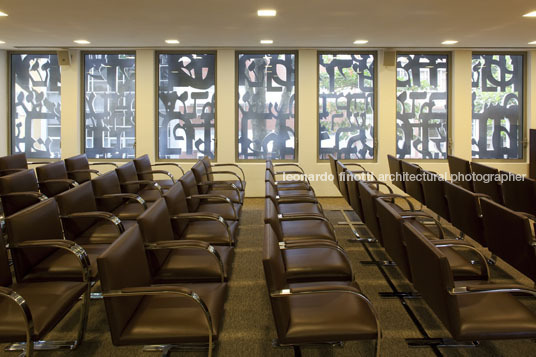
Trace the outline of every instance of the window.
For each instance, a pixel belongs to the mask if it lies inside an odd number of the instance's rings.
[[[321,53],[319,57],[319,159],[328,159],[327,155],[332,154],[339,159],[374,159],[374,74],[375,58],[374,54],[354,53]]]
[[[158,128],[158,158],[163,159],[197,159],[205,155],[214,158],[215,154],[215,73],[216,55],[209,53],[159,53],[158,58],[158,109],[159,113]]]
[[[516,55],[508,54],[473,54],[472,59],[472,157],[490,159],[521,159],[523,155],[523,79],[524,75],[523,70],[524,55],[520,54]]]
[[[127,53],[116,54],[98,53],[85,53],[84,58],[85,120],[85,152],[89,158],[128,159],[135,158],[135,55]]]
[[[237,53],[238,67],[238,159],[269,159],[292,160],[296,159],[295,108],[295,81],[296,53]]]
[[[398,54],[397,60],[397,157],[412,159],[445,159],[447,154],[448,126],[448,54]]]
[[[61,121],[61,76],[57,56],[50,54],[11,54],[10,58],[11,62],[11,108],[10,112],[11,118],[11,153],[25,152],[28,158],[61,158],[60,143]]]

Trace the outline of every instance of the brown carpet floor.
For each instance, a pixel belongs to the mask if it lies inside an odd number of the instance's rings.
[[[263,217],[264,199],[247,199],[243,211],[239,238],[233,266],[221,335],[214,356],[293,356],[293,350],[286,348],[272,348],[272,341],[276,336],[271,314],[271,310],[263,275],[262,262]],[[378,312],[384,335],[382,343],[382,356],[435,356],[430,348],[409,348],[403,339],[422,337],[402,306],[398,299],[381,299],[377,294],[382,291],[391,291],[376,266],[362,265],[360,261],[369,259],[362,245],[348,241],[352,236],[350,228],[336,223],[344,220],[341,212],[328,210],[351,209],[341,198],[327,198],[321,200],[328,216],[335,226],[339,242],[347,251],[352,263],[356,278],[365,293],[373,302]],[[87,338],[76,351],[37,352],[37,356],[146,356],[157,355],[142,352],[141,346],[116,347],[111,344],[103,301],[91,301]],[[442,356],[536,356],[536,343],[529,340],[481,342],[480,347],[459,349],[447,348],[440,349]],[[303,356],[373,356],[373,343],[368,341],[346,343],[344,347],[314,346],[302,348]],[[422,299],[405,300],[431,337],[448,337],[448,333]],[[499,260],[497,265],[491,267],[492,280],[496,282],[515,282],[532,286],[530,281]],[[50,335],[49,339],[69,339],[75,336],[78,319],[78,310],[74,309]],[[384,268],[400,291],[412,291],[411,286],[393,266]],[[368,244],[376,259],[389,259],[378,244]],[[522,302],[536,312],[536,299],[522,298]],[[204,356],[203,352],[182,352],[173,355]],[[458,233],[451,227],[453,234]]]

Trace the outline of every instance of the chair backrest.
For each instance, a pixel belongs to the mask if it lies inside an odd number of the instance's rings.
[[[484,230],[489,250],[501,258],[516,269],[536,282],[536,253],[534,248],[531,244],[532,238],[531,222],[528,218],[488,199],[481,199],[481,205],[483,216]]]
[[[164,199],[160,198],[155,202],[137,218],[137,222],[140,228],[144,242],[148,243],[162,241],[170,241],[174,240],[174,234],[169,213]],[[169,254],[169,251],[165,250],[154,250],[147,252],[150,267],[153,274],[157,272]]]
[[[85,153],[68,158],[64,160],[66,168],[68,173],[68,177],[73,180],[74,180],[80,184],[91,180],[91,174],[88,172],[81,172],[71,173],[71,171],[78,170],[88,170],[90,169],[88,160],[87,155]]]
[[[333,177],[333,182],[334,184],[340,192],[339,181],[337,174],[337,159],[331,154],[328,155],[331,171],[331,173]]]
[[[2,196],[9,193],[26,192],[38,192],[39,189],[36,177],[33,169],[31,169],[0,177],[0,195],[2,199],[2,205],[5,216],[8,216],[15,213],[40,201],[39,198],[28,195],[20,196]]]
[[[267,286],[269,293],[273,291],[285,288],[286,284],[286,276],[284,264],[278,244],[275,232],[274,232],[269,224],[265,224],[265,235],[263,247],[263,267]],[[281,298],[272,298],[270,299],[278,336],[283,336],[286,332],[290,319],[290,312],[287,299]]]
[[[187,171],[180,179],[182,186],[187,197],[200,194],[199,193],[196,180],[194,175],[191,171]],[[188,200],[188,210],[191,212],[196,212],[198,209],[201,201],[197,198],[192,198]]]
[[[208,181],[208,177],[205,165],[203,163],[200,159],[192,166],[191,170],[195,177],[197,183],[200,184],[204,183]],[[205,194],[209,192],[209,187],[206,185],[201,185],[197,187],[199,188],[198,189],[201,194]]]
[[[275,233],[277,235],[278,239],[282,241],[284,237],[280,222],[277,217],[278,213],[277,209],[275,205],[271,199],[265,199],[265,210],[264,223],[270,225]]]
[[[151,173],[144,173],[152,170],[151,162],[148,155],[146,154],[145,154],[133,160],[138,176],[139,180],[147,180],[152,181],[153,179],[153,174]]]
[[[440,176],[435,173],[426,170],[422,170],[423,179],[422,182],[422,186],[425,204],[431,210],[448,221],[450,221],[450,215],[449,210],[448,203],[445,196],[443,183],[444,179]]]
[[[115,198],[99,199],[98,197],[103,195],[110,194],[114,194],[121,193],[120,183],[115,170],[113,170],[95,178],[91,181],[93,190],[96,198],[97,198],[97,206],[99,210],[111,212],[124,203],[122,198]]]
[[[184,213],[188,213],[188,206],[185,193],[181,183],[179,182],[174,185],[164,194],[163,198],[165,199],[169,214],[173,216]],[[172,220],[172,224],[174,233],[176,237],[181,237],[188,224],[187,220]]]
[[[406,244],[414,286],[435,314],[452,334],[459,324],[459,310],[457,299],[447,292],[454,287],[453,279],[449,264],[447,259],[438,248],[434,247],[430,242],[409,223],[405,222],[402,226],[403,237]]]
[[[405,182],[403,180],[401,164],[401,160],[391,155],[387,155],[390,172],[391,176],[392,184],[398,188],[405,192],[406,190],[405,186]]]
[[[518,175],[508,173],[508,172],[501,171],[503,196],[505,206],[515,211],[519,211],[529,213],[536,216],[536,181],[532,179]]]
[[[36,171],[40,189],[42,193],[49,197],[53,197],[58,194],[67,190],[70,188],[70,184],[67,182],[50,182],[48,183],[43,181],[57,179],[68,179],[67,170],[63,161],[59,161],[51,163],[45,165],[37,166]]]
[[[151,278],[147,259],[145,253],[144,245],[139,227],[134,225],[113,242],[105,252],[98,257],[97,262],[103,292],[118,290],[131,287],[145,287],[151,285]],[[105,297],[104,302],[105,306],[112,339],[114,345],[120,345],[121,334],[133,315],[143,297]]]
[[[383,245],[380,228],[378,221],[376,210],[376,204],[375,200],[378,195],[382,193],[364,181],[360,181],[358,184],[359,192],[360,197],[363,211],[363,216],[365,224],[373,235],[380,243],[383,247]]]
[[[60,215],[67,215],[80,212],[90,212],[97,211],[97,208],[92,186],[90,182],[86,182],[74,188],[55,196],[55,198],[58,204]],[[65,236],[68,240],[73,240],[94,224],[97,220],[93,218],[85,218],[83,219],[70,220],[72,219],[63,220],[63,225]]]
[[[347,181],[348,183],[348,175],[346,166],[340,161],[336,161],[337,178],[339,182],[339,189],[344,199],[349,203],[350,203],[350,201]]]
[[[25,241],[59,239],[63,239],[62,225],[59,216],[57,202],[53,199],[49,199],[29,207],[14,214],[6,218],[6,224],[8,236],[8,242],[13,246]],[[26,274],[44,259],[55,251],[56,248],[23,248],[11,250],[15,271],[17,281],[21,282]]]
[[[202,161],[205,166],[209,182],[210,181],[214,181],[214,177],[212,173],[212,166],[210,158],[208,156],[204,156],[201,161]]]
[[[487,246],[485,239],[479,197],[472,192],[448,181],[443,181],[445,195],[448,202],[450,221],[453,225],[465,234],[469,236],[485,247]]]
[[[422,185],[422,180],[418,180],[422,171],[420,167],[416,165],[400,159],[401,170],[407,179],[404,184],[406,193],[418,201],[424,204],[425,202],[425,198]]]
[[[500,178],[500,174],[498,169],[481,164],[476,162],[472,162],[471,165],[472,171],[477,179],[473,180],[474,192],[479,193],[485,194],[489,196],[495,201],[503,205],[503,199],[502,188]]]
[[[0,286],[6,287],[10,286],[13,282],[11,273],[7,251],[5,244],[0,244]]]
[[[4,175],[13,173],[17,169],[25,170],[28,169],[27,160],[25,153],[16,153],[16,154],[0,157],[0,175]]]
[[[139,184],[131,184],[125,185],[124,182],[134,181],[138,181],[138,176],[135,165],[132,161],[126,163],[115,169],[118,178],[121,186],[121,191],[127,193],[138,193],[141,188]]]
[[[473,192],[474,191],[472,178],[471,175],[472,174],[471,163],[467,160],[458,157],[447,155],[448,164],[451,177],[452,181],[465,189]]]

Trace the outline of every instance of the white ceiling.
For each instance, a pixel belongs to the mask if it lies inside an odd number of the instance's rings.
[[[247,47],[260,47],[259,39],[274,39],[273,47],[308,48],[354,47],[353,40],[366,38],[370,42],[363,47],[441,47],[441,41],[452,39],[460,41],[455,47],[492,48],[532,47],[526,43],[536,40],[536,18],[523,18],[523,14],[536,9],[536,2],[524,0],[289,0],[87,0],[0,0],[0,10],[7,13],[9,17],[0,17],[0,40],[7,42],[1,48],[9,49],[25,47],[84,47],[73,43],[74,39],[86,39],[92,42],[88,47]],[[279,12],[276,18],[259,18],[256,13],[260,8],[274,8]],[[181,45],[165,45],[164,39],[179,38]]]

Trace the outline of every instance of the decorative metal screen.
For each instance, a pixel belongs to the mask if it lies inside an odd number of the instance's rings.
[[[29,158],[61,158],[60,145],[61,119],[61,76],[57,56],[49,54],[11,54],[11,153],[17,153],[24,152]]]
[[[215,125],[215,54],[173,54],[159,54],[159,87],[158,91],[159,99],[159,137],[158,142],[160,159],[196,159],[206,155],[214,159]]]
[[[397,158],[429,159],[445,159],[447,154],[448,128],[448,56],[439,54],[403,54],[397,56]]]
[[[85,104],[85,152],[89,158],[129,159],[135,157],[135,54],[84,54]]]
[[[295,65],[296,55],[292,53],[239,53],[238,58],[238,159],[295,159],[295,97]]]
[[[519,159],[523,157],[522,149],[523,117],[523,56],[504,54],[499,55],[489,54],[475,54],[472,58],[472,158],[501,159]]]
[[[333,154],[339,159],[373,159],[374,153],[374,54],[319,54],[319,159],[328,159],[327,154]]]

